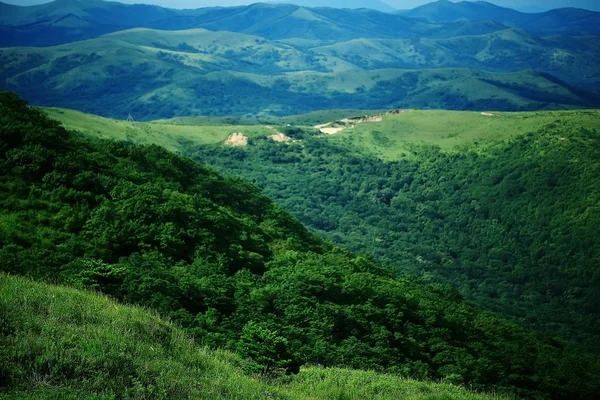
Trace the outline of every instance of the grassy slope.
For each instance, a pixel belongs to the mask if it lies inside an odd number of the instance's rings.
[[[47,115],[51,118],[61,121],[68,129],[80,132],[92,137],[132,142],[142,144],[156,144],[173,151],[180,151],[189,145],[197,145],[223,143],[233,132],[240,132],[250,138],[267,136],[273,134],[273,130],[261,125],[245,125],[241,126],[222,124],[214,124],[214,120],[209,120],[210,124],[203,124],[201,129],[196,125],[156,122],[131,122],[101,117],[73,110],[53,108],[43,108]]]
[[[375,155],[386,160],[397,160],[409,154],[415,145],[431,145],[438,146],[445,152],[458,151],[467,146],[478,148],[481,152],[490,143],[531,132],[560,118],[571,124],[588,128],[600,129],[600,113],[596,110],[501,113],[495,112],[466,112],[431,110],[407,110],[403,113],[396,115],[385,115],[382,122],[371,122],[360,124],[354,128],[345,130],[338,134],[330,137],[330,140],[342,143],[350,143],[365,153]]]
[[[112,399],[116,396],[137,399],[307,399],[455,399],[473,400],[502,399],[498,396],[477,395],[455,386],[412,381],[389,375],[382,375],[369,372],[334,369],[306,368],[285,383],[279,382],[266,383],[244,375],[240,372],[238,356],[224,351],[213,351],[198,347],[175,326],[159,318],[156,314],[137,307],[124,306],[97,294],[32,282],[27,279],[0,274],[0,345],[1,376],[0,399]]]
[[[400,114],[385,114],[381,122],[369,122],[358,124],[335,135],[323,136],[324,140],[349,144],[367,154],[374,155],[386,160],[397,160],[410,155],[414,146],[427,145],[439,146],[443,151],[457,151],[466,146],[474,146],[483,151],[487,144],[531,132],[558,119],[589,128],[600,128],[600,112],[592,110],[503,113],[493,112],[487,113],[435,110],[405,110]],[[218,124],[219,119],[198,117],[181,118],[143,123],[110,119],[66,109],[44,108],[48,116],[61,122],[68,129],[77,131],[92,137],[130,141],[143,144],[157,144],[173,151],[181,152],[191,145],[215,144],[224,142],[231,133],[240,132],[253,139],[273,134],[273,129],[267,125],[251,125],[242,119],[240,125]],[[353,110],[325,110],[311,113],[268,120],[274,124],[288,124],[308,126],[364,115],[377,115],[379,111]]]
[[[158,123],[182,125],[245,125],[253,125],[261,122],[267,124],[276,125],[289,124],[297,126],[309,126],[326,123],[352,116],[377,115],[385,112],[385,110],[364,110],[342,109],[332,109],[328,110],[321,110],[303,114],[272,118],[260,119],[255,119],[232,117],[205,117],[201,116],[189,117],[182,117],[152,121]]]

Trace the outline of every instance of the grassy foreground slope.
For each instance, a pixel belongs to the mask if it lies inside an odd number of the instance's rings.
[[[297,375],[280,382],[267,383],[249,377],[242,372],[240,358],[233,353],[211,350],[198,346],[177,327],[145,309],[119,304],[95,293],[38,283],[22,278],[0,274],[0,366],[0,399],[65,399],[106,400],[118,398],[135,399],[241,399],[303,400],[308,399],[365,399],[382,400],[403,398],[409,400],[450,398],[460,400],[500,400],[508,397],[475,394],[457,386],[413,381],[389,375],[339,369],[305,368]]]
[[[391,269],[376,264],[371,259],[338,249],[311,234],[296,220],[259,193],[257,189],[238,180],[223,177],[189,159],[181,158],[157,146],[144,147],[108,141],[92,141],[67,131],[13,94],[2,93],[0,97],[0,267],[6,272],[100,290],[124,302],[148,306],[177,322],[185,331],[207,346],[234,349],[254,360],[249,366],[266,371],[278,368],[294,373],[303,365],[344,366],[467,385],[476,390],[492,390],[536,398],[588,398],[600,390],[598,358],[537,332],[528,330],[466,303],[456,291],[445,285],[428,285],[411,276],[399,276]]]

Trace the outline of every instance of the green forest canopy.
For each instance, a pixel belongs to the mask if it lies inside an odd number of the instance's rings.
[[[457,291],[441,284],[427,285],[410,276],[400,276],[366,258],[334,247],[308,232],[297,220],[273,204],[254,187],[232,178],[225,178],[191,160],[182,158],[155,146],[142,147],[107,141],[91,141],[68,132],[11,93],[0,93],[0,264],[5,272],[100,290],[122,301],[150,307],[170,318],[201,342],[212,347],[239,348],[240,334],[274,332],[285,341],[278,360],[290,373],[307,363],[384,371],[425,379],[439,379],[480,389],[492,389],[535,398],[590,398],[600,391],[598,358],[465,303]]]
[[[486,117],[469,133],[458,133],[461,125],[478,124],[473,114],[425,111],[404,114],[398,118],[385,117],[382,123],[364,124],[332,137],[305,135],[301,143],[277,143],[267,140],[254,140],[251,146],[235,148],[220,145],[188,147],[189,155],[226,173],[238,176],[260,187],[265,194],[322,236],[343,247],[372,256],[377,260],[394,266],[401,272],[419,275],[423,280],[453,285],[469,300],[510,317],[523,324],[558,336],[597,352],[600,341],[600,236],[598,230],[600,223],[600,114],[595,111],[550,112]],[[420,129],[429,127],[428,119],[439,125],[434,135]],[[443,123],[444,116],[451,122],[446,133]],[[488,125],[488,134],[473,134]],[[460,149],[448,147],[455,138]],[[503,138],[496,143],[485,136]],[[503,121],[509,129],[498,127]],[[442,152],[436,142],[446,148]]]

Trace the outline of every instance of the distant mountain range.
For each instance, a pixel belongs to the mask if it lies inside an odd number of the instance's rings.
[[[567,8],[557,9],[541,13],[524,13],[508,8],[502,7],[483,1],[464,1],[456,3],[446,0],[439,0],[408,11],[400,11],[399,14],[414,18],[422,18],[432,22],[440,22],[445,23],[471,21],[492,20],[508,26],[515,27],[537,32],[564,32],[569,31],[592,32],[598,33],[600,28],[600,13],[576,8]]]
[[[53,47],[0,49],[0,87],[22,93],[35,104],[73,108],[105,116],[126,117],[130,111],[140,119],[152,119],[191,115],[283,115],[332,108],[358,109],[415,108],[522,110],[600,106],[600,96],[574,87],[548,74],[530,71],[509,73],[485,72],[464,68],[431,68],[405,69],[411,60],[404,61],[405,68],[377,68],[395,64],[380,58],[388,56],[382,49],[387,48],[398,53],[403,46],[415,48],[416,63],[421,60],[444,66],[442,61],[431,57],[441,45],[434,40],[422,45],[411,45],[411,41],[360,40],[309,50],[305,50],[277,41],[231,32],[217,32],[200,29],[181,31],[162,31],[138,28],[102,36],[104,37]],[[355,60],[352,51],[360,52],[361,44],[364,49],[360,60]],[[453,45],[458,49],[466,46],[458,39]],[[503,55],[499,51],[496,63],[500,63]],[[372,65],[361,66],[359,61]],[[536,46],[526,42],[523,46]],[[455,58],[461,56],[457,49]]]
[[[268,3],[279,4],[292,4],[304,7],[310,7],[314,8],[321,7],[326,7],[342,9],[371,9],[383,12],[387,12],[390,13],[398,10],[384,2],[376,0],[286,0],[280,0],[278,1],[271,1]]]
[[[504,25],[541,33],[585,32],[595,34],[600,33],[600,13],[576,9],[561,9],[539,14],[528,14],[482,2],[468,2],[454,3],[444,0],[394,15],[366,9],[357,10],[326,8],[309,8],[288,4],[255,4],[250,6],[205,8],[194,10],[177,10],[145,5],[126,5],[121,3],[96,0],[59,0],[38,6],[22,7],[0,3],[0,46],[48,46],[97,37],[103,34],[138,27],[169,30],[203,28],[259,35],[269,39],[288,39],[293,38],[343,41],[360,38],[399,39],[397,38],[443,36],[456,27],[446,25],[490,20]],[[362,1],[348,3],[348,7],[362,5]]]
[[[123,117],[123,110],[132,108],[145,119],[197,114],[224,115],[278,115],[332,108],[378,109],[400,107],[517,110],[598,106],[600,90],[600,23],[595,22],[600,14],[576,9],[564,9],[523,18],[523,13],[482,2],[452,3],[444,0],[404,13],[388,13],[367,9],[308,8],[296,5],[259,3],[248,6],[177,10],[145,5],[132,5],[96,0],[60,0],[38,6],[20,7],[0,3],[0,62],[0,89],[14,90],[37,104],[69,107],[102,115]]]

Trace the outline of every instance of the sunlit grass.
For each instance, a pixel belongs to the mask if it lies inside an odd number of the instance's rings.
[[[267,382],[244,375],[239,367],[239,358],[233,353],[198,346],[175,326],[146,309],[119,304],[99,294],[32,282],[26,279],[2,274],[0,278],[0,361],[3,380],[0,389],[0,400],[41,399],[105,400],[118,398],[137,399],[287,399],[294,400],[317,399],[379,400],[394,399],[463,399],[468,400],[501,399],[501,397],[475,394],[456,386],[415,381],[370,372],[339,369],[305,368],[298,375]]]

